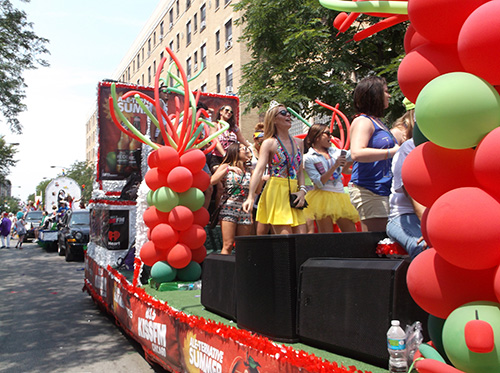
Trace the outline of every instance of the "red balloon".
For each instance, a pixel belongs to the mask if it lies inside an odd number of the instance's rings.
[[[147,162],[149,167],[152,168],[158,167],[159,162],[157,150],[152,150],[154,151],[151,151],[147,158]]]
[[[458,6],[456,0],[413,0],[408,2],[408,15],[411,23],[417,32],[430,41],[441,44],[453,44],[457,42],[459,33],[462,26],[467,18],[476,8],[489,0],[461,0]],[[483,26],[488,24],[483,21]],[[492,32],[495,28],[491,27]]]
[[[423,213],[422,215],[421,222],[421,229],[422,235],[428,247],[433,247],[433,246],[429,238],[427,233],[427,229],[426,224],[427,226],[427,220],[428,214],[430,210],[429,208],[426,208]]]
[[[193,212],[194,221],[193,219],[193,224],[196,224],[201,226],[204,227],[208,224],[210,219],[210,215],[207,209],[203,207]]]
[[[142,247],[140,251],[139,255],[141,259],[144,263],[145,264],[149,266],[153,266],[156,262],[160,260],[160,256],[158,252],[156,250],[154,243],[151,241],[147,241]]]
[[[179,231],[183,231],[188,229],[189,227],[193,225],[194,218],[193,213],[188,207],[182,206],[176,206],[170,211],[169,218],[169,224],[175,229]]]
[[[405,53],[407,54],[413,50],[421,45],[428,43],[429,43],[429,41],[416,32],[414,28],[410,23],[405,34],[404,41],[404,45]]]
[[[201,246],[201,247],[194,250],[192,250],[192,260],[200,264],[202,263],[205,258],[207,254],[207,251],[205,246]]]
[[[180,158],[180,165],[187,168],[194,174],[202,170],[206,163],[206,158],[204,154],[201,150],[197,149],[193,149],[185,152]]]
[[[415,364],[414,366],[418,373],[463,373],[463,371],[457,369],[452,366],[447,364],[440,361],[429,358],[419,360],[415,360]]]
[[[500,301],[500,266],[496,269],[496,273],[494,279],[494,290],[497,298],[497,302]]]
[[[167,182],[169,187],[177,193],[181,193],[187,191],[192,186],[193,182],[193,176],[190,170],[185,167],[181,166],[177,166],[170,171],[167,178]]]
[[[500,230],[498,226],[500,219],[500,204],[490,195],[481,189],[473,187],[453,189],[437,199],[431,207],[427,219],[427,233],[438,254],[453,265],[468,269],[484,269],[498,266],[500,262]]]
[[[496,128],[487,134],[480,143],[476,149],[474,161],[474,174],[479,184],[487,191],[495,197],[500,199],[499,184],[500,186],[500,158],[498,155],[498,149],[500,142],[500,128]]]
[[[160,211],[153,206],[149,206],[146,210],[143,215],[143,218],[144,222],[148,227],[152,229],[153,228],[157,225],[161,223],[167,223],[168,221],[168,217],[169,213]]]
[[[162,171],[168,174],[171,170],[179,164],[179,155],[176,150],[169,146],[162,146],[157,150],[158,166]]]
[[[157,248],[168,249],[172,247],[178,242],[179,236],[178,232],[172,228],[172,226],[166,223],[163,223],[158,225],[151,230],[151,239],[154,243]]]
[[[348,16],[346,12],[340,12],[335,18],[333,23],[334,29],[335,27],[338,31],[342,24],[346,19]]]
[[[163,186],[168,186],[167,183],[167,174],[159,169],[160,168],[151,168],[151,169],[147,171],[144,178],[146,183],[150,189],[154,191],[158,189]]]
[[[408,155],[403,164],[402,171],[402,176],[405,188],[412,198],[423,205],[429,207],[438,198],[443,194],[455,188],[478,185],[473,172],[474,149],[449,149],[441,147],[431,142],[427,142],[418,146]]]
[[[193,175],[193,180],[192,187],[200,189],[202,191],[206,191],[210,184],[210,177],[206,172],[202,170]]]
[[[439,318],[446,319],[453,310],[464,304],[475,301],[488,301],[497,302],[493,286],[494,277],[496,272],[496,267],[484,270],[469,270],[452,265],[437,254],[433,248],[422,251],[411,263],[407,275],[407,283],[410,294],[418,305],[427,312]]]
[[[179,237],[179,243],[183,243],[189,247],[189,248],[194,249],[198,248],[204,244],[206,240],[206,233],[203,227],[198,225],[194,224],[187,229],[187,230],[180,232]]]
[[[464,71],[459,59],[456,45],[441,45],[430,43],[426,43],[414,49],[405,56],[400,65],[398,71],[398,80],[402,93],[412,102],[416,102],[419,93],[430,81],[443,74],[453,72]]]
[[[170,250],[167,256],[167,261],[169,265],[177,269],[180,269],[185,267],[191,262],[192,258],[192,253],[190,249],[185,245],[181,243],[178,243]]]
[[[486,80],[493,85],[500,84],[500,72],[496,67],[500,62],[500,51],[498,47],[500,43],[500,20],[498,16],[500,13],[500,5],[498,1],[478,1],[479,6],[464,22],[459,35],[457,46],[460,59],[464,67],[467,71],[480,77]]]

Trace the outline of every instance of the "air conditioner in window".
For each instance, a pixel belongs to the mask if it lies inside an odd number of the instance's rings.
[[[201,21],[200,26],[200,30],[203,30],[206,26],[206,21]]]
[[[232,47],[232,39],[230,39],[226,41],[225,44],[225,48],[226,50]]]
[[[173,22],[170,22],[169,27],[171,30],[173,27]]]
[[[232,94],[233,92],[233,87],[231,86],[227,86],[226,89],[226,94]]]
[[[198,69],[198,64],[194,64],[194,71],[197,71]]]

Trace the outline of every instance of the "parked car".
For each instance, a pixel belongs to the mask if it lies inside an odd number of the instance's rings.
[[[88,210],[68,210],[58,225],[58,239],[57,243],[58,247],[58,254],[62,256],[65,255],[66,261],[79,260],[83,260],[84,255],[84,251],[89,241],[90,225],[89,227],[90,217]]]
[[[30,211],[26,213],[25,218],[26,235],[25,236],[24,241],[27,241],[29,239],[33,240],[35,237],[35,229],[39,227],[41,223],[43,212],[41,211]]]

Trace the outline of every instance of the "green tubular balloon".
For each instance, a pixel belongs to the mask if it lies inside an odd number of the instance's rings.
[[[201,148],[210,142],[210,141],[224,132],[229,129],[230,124],[224,121],[220,120],[219,122],[223,124],[223,127],[219,130],[205,139],[205,140],[194,146],[192,147],[195,148]]]
[[[305,120],[305,119],[292,109],[289,107],[287,107],[287,110],[295,117],[300,120],[307,126],[310,128],[311,126],[312,125]]]
[[[429,345],[423,343],[419,346],[419,350],[423,357],[430,359],[436,360],[446,364],[446,362],[436,349],[435,349]]]
[[[408,3],[405,1],[356,1],[358,2],[341,0],[318,0],[323,7],[339,11],[362,13],[379,13],[402,14],[408,14]]]

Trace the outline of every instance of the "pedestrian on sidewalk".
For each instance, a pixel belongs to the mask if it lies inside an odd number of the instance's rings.
[[[26,235],[26,231],[25,224],[24,216],[21,216],[16,222],[16,223],[15,227],[18,235],[18,243],[16,244],[16,248],[22,249],[23,239],[24,241],[24,236]]]
[[[10,233],[12,224],[11,220],[10,220],[7,212],[3,212],[2,215],[2,219],[0,223],[0,230],[1,248],[6,248],[4,247],[10,248]],[[5,246],[5,239],[7,244]]]

